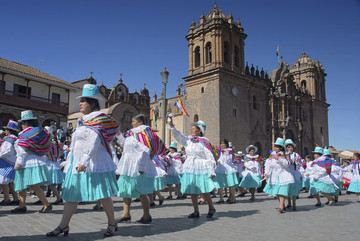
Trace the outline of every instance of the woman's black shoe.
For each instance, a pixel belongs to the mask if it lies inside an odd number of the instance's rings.
[[[136,221],[136,223],[148,224],[152,222],[152,217],[150,216],[146,221],[143,216],[141,219]]]
[[[53,237],[57,236],[62,233],[64,233],[64,236],[68,236],[69,230],[69,226],[67,226],[63,228],[58,227],[54,230],[51,232],[46,233],[46,236],[49,237]]]
[[[33,205],[42,205],[42,204],[41,200],[39,200],[35,202],[34,201]]]
[[[210,209],[207,215],[207,218],[212,218],[216,211],[216,209]]]
[[[57,204],[63,203],[63,199],[60,198],[58,199],[54,202],[51,204],[55,205],[59,205]]]
[[[317,207],[320,207],[321,205],[321,203],[318,203],[314,205]]]
[[[20,203],[20,201],[18,200],[14,200],[12,201],[11,201],[9,205],[19,205]]]
[[[156,206],[155,203],[150,203],[150,205],[148,206],[152,207]]]
[[[200,217],[199,212],[194,211],[194,212],[188,215],[188,218],[199,218]]]
[[[18,208],[18,207],[12,210],[11,209],[11,213],[26,213],[27,209],[25,205],[24,207],[20,208]]]
[[[163,196],[160,200],[159,198],[159,205],[162,205],[164,201],[164,197]]]
[[[224,200],[220,200],[215,203],[219,204],[224,204]]]
[[[106,232],[104,234],[105,237],[112,237],[114,234],[118,229],[117,224],[113,225],[108,225]],[[109,228],[112,227],[114,228],[114,231]]]
[[[52,209],[52,205],[51,204],[48,206],[47,207],[45,210],[44,207],[40,210],[39,209],[39,213],[47,213],[51,211]]]
[[[103,210],[103,207],[97,204],[93,207],[93,210],[98,211]]]
[[[131,216],[127,217],[121,217],[121,218],[116,220],[117,223],[128,222],[132,221],[131,220]]]

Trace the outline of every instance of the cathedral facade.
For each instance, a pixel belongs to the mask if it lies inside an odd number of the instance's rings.
[[[232,142],[236,151],[245,149],[250,144],[256,145],[259,149],[260,154],[267,155],[277,137],[292,138],[297,145],[297,151],[303,155],[310,154],[315,144],[328,146],[328,119],[327,114],[329,106],[326,102],[325,89],[325,73],[319,61],[314,62],[309,56],[303,53],[292,67],[280,60],[278,68],[272,71],[270,75],[257,67],[251,66],[245,61],[244,52],[245,40],[247,36],[239,20],[235,22],[231,13],[227,16],[215,5],[208,15],[202,15],[198,24],[193,21],[186,37],[189,49],[189,63],[188,76],[183,78],[186,88],[182,94],[180,90],[176,91],[191,117],[189,118],[176,111],[173,106],[178,97],[166,99],[167,113],[162,113],[163,100],[154,98],[152,105],[158,109],[159,113],[151,111],[151,118],[157,117],[157,126],[152,126],[161,132],[162,119],[165,114],[175,112],[174,122],[185,134],[189,134],[191,123],[198,120],[203,120],[207,124],[206,136],[212,143],[217,144],[224,138]],[[175,139],[167,132],[166,139],[167,145]]]

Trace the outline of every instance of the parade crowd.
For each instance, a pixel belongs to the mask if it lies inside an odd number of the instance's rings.
[[[172,142],[168,148],[152,129],[146,125],[147,121],[143,114],[135,115],[132,120],[132,129],[122,134],[116,120],[100,111],[99,100],[99,88],[95,85],[85,84],[80,98],[79,111],[83,114],[74,131],[70,125],[65,133],[60,127],[57,131],[53,125],[41,127],[30,109],[22,112],[20,121],[11,120],[3,127],[5,136],[0,139],[0,184],[4,197],[0,205],[17,205],[10,213],[22,214],[27,212],[26,199],[30,192],[37,196],[42,207],[39,213],[50,213],[54,205],[64,204],[63,214],[58,226],[46,234],[49,238],[63,233],[66,237],[70,230],[70,221],[80,202],[97,201],[94,210],[105,210],[109,224],[103,236],[113,236],[118,228],[118,223],[131,221],[130,209],[132,201],[140,201],[144,214],[135,222],[145,224],[152,223],[150,207],[155,205],[156,195],[161,206],[165,199],[175,199],[184,199],[190,197],[193,209],[188,218],[200,218],[199,205],[208,204],[207,218],[212,218],[216,212],[216,205],[236,203],[236,197],[242,197],[249,193],[251,202],[255,201],[257,190],[261,190],[279,201],[278,213],[285,213],[287,209],[297,210],[297,200],[300,191],[307,191],[310,198],[316,198],[315,207],[336,204],[343,188],[356,194],[360,203],[360,153],[355,153],[351,162],[345,162],[341,165],[333,159],[329,150],[318,146],[314,148],[313,155],[302,158],[296,151],[296,145],[293,140],[278,138],[273,144],[274,148],[266,159],[257,154],[259,148],[250,144],[244,152],[235,152],[230,142],[224,139],[216,146],[206,138],[206,124],[201,120],[190,125],[190,135],[186,136],[177,129],[169,116],[168,127],[177,142]],[[117,196],[123,199],[123,211],[119,218],[115,219],[112,197]],[[47,198],[51,193],[56,197],[56,201],[50,204]],[[161,196],[161,192],[166,186],[169,193],[168,197]],[[214,205],[212,198],[217,195],[219,199]],[[320,202],[323,195],[326,199],[325,203]]]

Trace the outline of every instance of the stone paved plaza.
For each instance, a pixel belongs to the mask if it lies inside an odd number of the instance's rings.
[[[133,202],[131,213],[133,219],[130,223],[121,223],[115,236],[105,239],[110,240],[252,240],[340,240],[348,241],[359,240],[360,232],[358,223],[360,211],[360,205],[357,201],[356,195],[341,195],[337,204],[333,206],[323,206],[319,208],[314,207],[315,199],[307,199],[307,194],[301,192],[297,211],[289,211],[283,214],[277,212],[278,203],[276,199],[269,197],[264,193],[258,193],[254,202],[249,201],[249,196],[237,197],[237,204],[216,204],[217,212],[212,219],[206,219],[207,205],[200,206],[201,217],[197,219],[188,219],[187,215],[192,212],[191,200],[189,198],[184,200],[166,200],[162,206],[157,206],[151,209],[153,221],[150,225],[134,224],[141,216],[142,210],[139,202]],[[31,205],[38,199],[29,197],[27,207],[29,211],[25,214],[11,214],[10,211],[14,206],[0,206],[0,240],[12,241],[17,240],[72,240],[76,241],[87,240],[102,240],[106,225],[106,214],[102,211],[93,211],[92,208],[96,203],[88,203],[84,205],[79,205],[78,210],[73,217],[70,224],[70,232],[67,238],[60,235],[55,238],[46,238],[45,233],[54,229],[59,223],[62,213],[63,205],[54,206],[53,212],[46,214],[37,213],[41,206]],[[114,201],[116,218],[119,218],[122,211],[122,200],[115,196]],[[325,203],[327,199],[323,198],[321,202]],[[213,201],[218,201],[218,198],[213,198]],[[52,203],[54,198],[49,198]],[[168,193],[163,193],[166,197]]]

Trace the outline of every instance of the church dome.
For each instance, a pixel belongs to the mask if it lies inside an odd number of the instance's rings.
[[[215,3],[214,10],[213,8],[210,12],[206,17],[206,20],[209,20],[207,21],[218,18],[222,19],[226,21],[228,20],[227,16],[223,13],[222,13],[221,9],[220,11],[218,7]]]
[[[296,60],[295,65],[297,64],[300,65],[314,65],[314,62],[312,58],[304,52],[303,52],[301,56]]]

